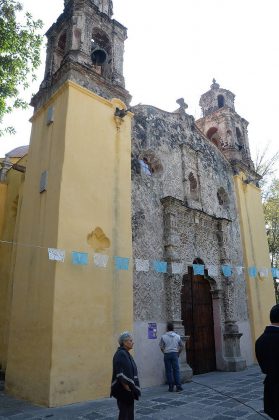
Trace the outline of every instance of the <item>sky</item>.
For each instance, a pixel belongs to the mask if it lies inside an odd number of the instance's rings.
[[[236,95],[235,102],[236,111],[249,122],[248,130],[252,156],[255,156],[257,150],[263,150],[268,142],[270,155],[276,153],[279,148],[277,133],[279,86],[278,82],[279,68],[279,56],[278,51],[279,27],[278,22],[279,4],[277,0],[114,0],[114,18],[128,28],[128,38],[125,45],[124,72],[127,88],[133,97],[132,104],[149,104],[168,111],[177,109],[176,99],[183,97],[188,105],[187,112],[197,118],[201,117],[199,102],[200,96],[209,89],[214,77],[222,88],[230,90]],[[17,146],[29,143],[31,125],[29,121],[33,111],[30,107],[27,111],[16,111],[3,121],[7,124],[13,124],[18,132],[13,136],[7,135],[0,138],[0,157]],[[43,19],[45,32],[63,11],[64,0],[21,0],[25,9],[32,13],[33,17]],[[43,78],[45,57],[45,41],[42,50],[42,64],[37,73],[37,81],[23,94],[28,101],[38,88]]]

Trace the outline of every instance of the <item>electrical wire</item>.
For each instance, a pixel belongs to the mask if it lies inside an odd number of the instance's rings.
[[[269,418],[265,415],[263,415],[263,414],[252,407],[241,401],[235,397],[232,396],[218,390],[208,385],[193,380],[190,382],[192,382],[205,387],[223,396],[225,396],[245,406],[250,409],[251,409],[256,413],[262,417],[266,419]]]

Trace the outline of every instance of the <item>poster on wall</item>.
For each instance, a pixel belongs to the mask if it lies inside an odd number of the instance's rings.
[[[157,337],[157,324],[155,323],[148,323],[148,339],[156,339]]]

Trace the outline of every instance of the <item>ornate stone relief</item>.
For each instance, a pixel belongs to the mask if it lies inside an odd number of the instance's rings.
[[[184,329],[181,319],[181,288],[184,274],[196,258],[202,259],[206,267],[215,266],[217,274],[209,277],[214,305],[218,318],[220,333],[224,335],[219,350],[222,358],[226,353],[226,349],[233,341],[236,355],[239,342],[239,334],[235,329],[240,313],[243,319],[247,319],[247,312],[236,310],[235,305],[236,288],[239,301],[245,304],[245,291],[243,280],[235,279],[231,282],[221,274],[221,264],[241,264],[242,259],[239,229],[234,198],[234,187],[231,166],[218,149],[200,136],[192,126],[187,114],[181,120],[180,113],[168,113],[149,106],[138,106],[133,109],[135,116],[133,122],[133,158],[139,159],[147,149],[156,150],[156,156],[162,164],[162,171],[159,176],[145,176],[135,169],[132,174],[133,180],[133,246],[135,256],[139,258],[160,259],[167,261],[170,269],[172,263],[184,264],[184,273],[173,275],[169,269],[168,274],[159,274],[151,270],[147,274],[135,273],[135,319],[144,321],[155,320],[162,322],[170,320],[174,321],[176,330],[183,335]],[[224,206],[219,203],[217,193],[220,188],[224,189],[230,198]],[[193,190],[198,189],[198,196],[191,195],[191,178]],[[231,366],[236,360],[225,361],[222,365]],[[241,363],[233,365],[240,367]]]
[[[135,272],[134,277],[134,321],[148,321],[153,320],[165,322],[166,321],[165,317],[166,309],[165,298],[166,300],[165,292],[164,279],[164,275],[160,274],[152,273],[152,277],[149,273]],[[156,298],[156,304],[154,304],[155,296]]]
[[[181,320],[181,295],[182,279],[182,275],[168,275],[165,280],[166,300],[166,315],[167,319],[172,320]]]

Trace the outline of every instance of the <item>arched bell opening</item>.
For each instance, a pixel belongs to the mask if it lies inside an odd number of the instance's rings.
[[[207,131],[206,135],[209,140],[216,145],[219,149],[221,148],[221,144],[220,137],[218,132],[218,128],[214,127],[212,127]]]
[[[92,33],[91,46],[91,59],[94,70],[99,74],[107,78],[111,73],[111,43],[109,38],[106,33],[99,28],[95,28]]]
[[[62,33],[58,39],[58,43],[57,45],[60,53],[63,55],[65,51],[66,47],[67,35],[65,30],[63,33],[62,31]]]
[[[66,30],[63,30],[57,37],[54,52],[53,63],[52,65],[53,67],[52,70],[54,74],[60,67],[66,52],[67,40],[67,34]]]
[[[220,108],[224,107],[225,103],[225,100],[223,95],[218,95],[217,99],[218,103],[218,108]]]
[[[239,128],[237,126],[236,129],[236,135],[237,139],[236,146],[240,152],[244,147],[243,142],[243,136]]]
[[[94,66],[101,66],[105,64],[107,60],[107,55],[106,51],[97,47],[96,49],[92,51],[91,55],[91,59]]]

